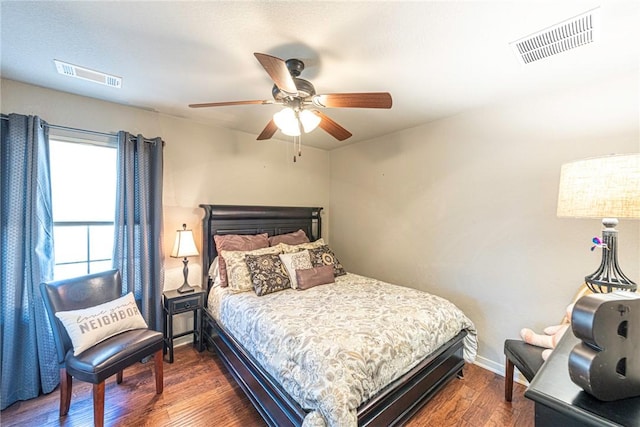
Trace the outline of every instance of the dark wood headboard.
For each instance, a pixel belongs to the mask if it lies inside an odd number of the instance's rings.
[[[217,255],[213,236],[217,234],[253,234],[266,233],[270,236],[289,233],[302,229],[312,242],[321,237],[321,215],[322,207],[291,207],[257,206],[211,205],[202,204],[199,206],[205,210],[203,221],[202,245],[203,259],[202,269],[203,277],[202,288],[208,290],[208,271],[212,261]]]

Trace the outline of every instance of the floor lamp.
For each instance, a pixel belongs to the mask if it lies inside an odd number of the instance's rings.
[[[558,217],[591,218],[601,218],[603,226],[602,237],[602,259],[599,268],[593,273],[585,277],[586,284],[594,292],[602,293],[617,290],[636,291],[637,285],[621,271],[617,257],[617,243],[618,231],[614,228],[618,223],[618,218],[633,219],[640,219],[640,153],[622,155],[614,155],[571,162],[563,165],[561,171],[557,211]]]

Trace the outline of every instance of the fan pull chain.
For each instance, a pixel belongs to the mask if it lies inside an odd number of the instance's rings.
[[[293,139],[294,150],[297,142],[299,138],[299,135],[298,137],[294,136]],[[294,164],[296,161],[297,163],[296,155],[294,151],[293,159]]]
[[[296,150],[296,144],[297,146],[297,156],[294,152],[293,159],[293,163],[297,162],[297,157],[300,157],[301,157],[302,154],[301,149],[301,135],[299,136],[294,136],[293,139],[294,150]]]

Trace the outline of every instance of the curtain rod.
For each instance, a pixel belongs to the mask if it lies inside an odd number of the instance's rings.
[[[45,125],[51,129],[62,130],[90,134],[101,136],[106,136],[112,138],[117,138],[117,134],[112,133],[108,133],[90,130],[76,128],[59,125],[47,124]]]
[[[117,138],[119,134],[115,133],[109,133],[96,131],[77,128],[59,125],[49,124],[47,122],[46,126],[51,129],[63,130],[76,132],[96,135],[99,136],[104,136],[112,138]],[[10,118],[5,114],[1,114],[0,119],[4,120],[8,120]],[[149,143],[154,142],[144,137],[144,142]],[[162,145],[164,146],[164,141],[162,141]],[[134,134],[130,136],[135,137]]]
[[[46,123],[45,127],[46,126],[51,129],[63,130],[91,134],[101,136],[113,137],[117,137],[117,134],[112,133],[108,133],[90,130],[82,129],[71,127]],[[0,119],[5,120],[9,119],[8,115],[2,113]]]

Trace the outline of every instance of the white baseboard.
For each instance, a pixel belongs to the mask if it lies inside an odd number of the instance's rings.
[[[194,343],[193,342],[193,336],[194,335],[190,334],[189,335],[174,339],[174,348],[181,346]]]
[[[481,356],[477,356],[474,364],[482,368],[495,373],[504,377],[505,373],[505,367],[504,365],[485,358]],[[514,381],[526,386],[529,384],[525,377],[519,372],[516,367],[514,370]]]

